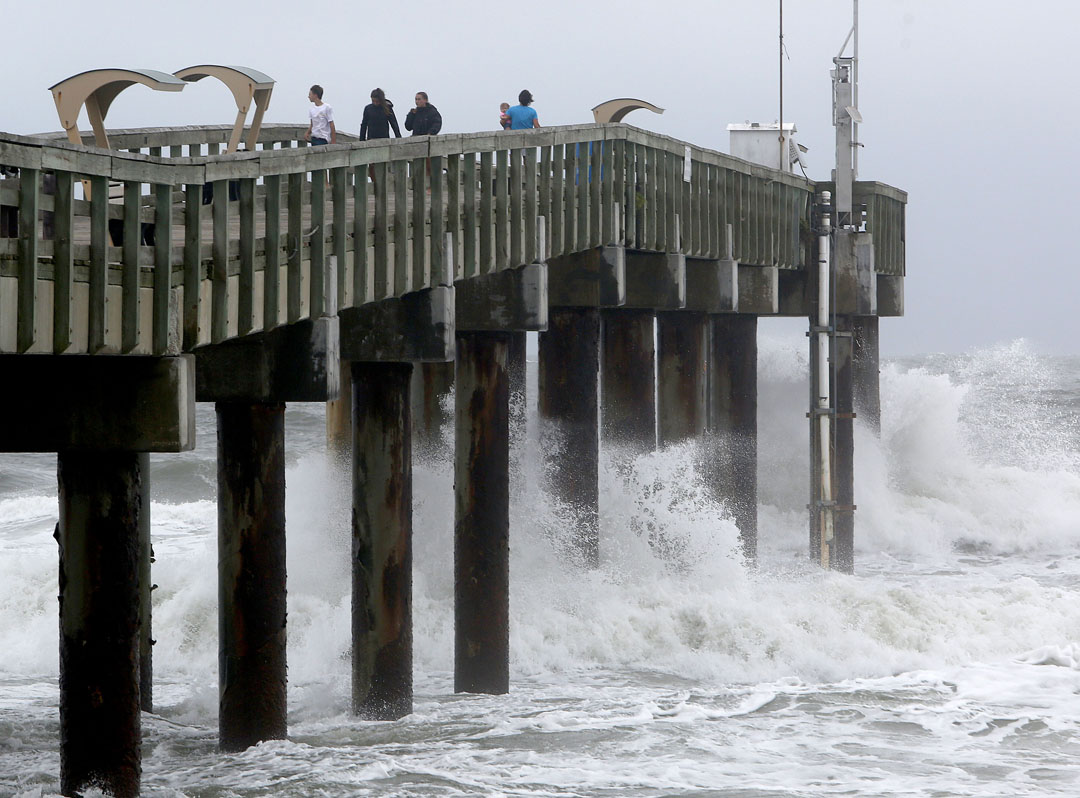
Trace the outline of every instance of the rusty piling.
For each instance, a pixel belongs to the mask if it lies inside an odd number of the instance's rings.
[[[598,309],[585,307],[551,307],[549,311],[548,330],[539,334],[539,413],[547,426],[545,451],[552,460],[548,467],[550,489],[575,512],[577,521],[575,541],[582,563],[588,567],[596,567],[599,562],[599,517],[598,394],[600,318]]]
[[[353,555],[352,605],[353,675],[353,712],[369,720],[394,720],[413,711],[411,590],[412,586],[412,494],[410,381],[413,368],[412,363],[352,362],[353,397],[353,506],[352,521]]]
[[[745,314],[710,315],[710,341],[708,369],[708,433],[706,439],[704,473],[712,494],[730,509],[738,527],[744,556],[751,561],[756,557],[757,533],[757,316]]]
[[[879,335],[879,318],[875,316],[858,316],[852,318],[853,350],[852,362],[854,395],[853,400],[855,411],[861,423],[869,428],[875,435],[880,436],[881,426]]]
[[[455,692],[503,694],[509,689],[509,384],[508,361],[511,334],[492,332],[458,332],[456,338],[455,550]]]
[[[266,740],[286,738],[287,730],[285,474],[284,441],[284,403],[272,403],[217,402],[219,601],[219,746],[224,751],[238,751]]]
[[[604,443],[633,457],[656,449],[656,428],[654,311],[648,310],[613,308],[601,310],[603,355],[601,359],[602,435]]]
[[[57,530],[60,560],[60,775],[62,795],[75,796],[92,787],[121,798],[139,795],[141,770],[140,679],[140,633],[139,520],[142,500],[140,455],[134,452],[66,451],[58,454],[58,477],[60,518]]]
[[[658,443],[663,446],[699,438],[706,428],[706,372],[707,326],[705,314],[685,311],[660,311],[656,313],[658,377],[657,391]]]

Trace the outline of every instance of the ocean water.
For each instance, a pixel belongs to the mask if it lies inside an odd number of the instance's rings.
[[[189,454],[153,457],[155,713],[144,715],[144,794],[158,796],[1009,796],[1076,795],[1080,780],[1080,358],[1040,357],[1021,341],[963,355],[937,355],[886,362],[882,370],[882,439],[857,428],[857,574],[824,573],[807,561],[806,339],[762,335],[760,343],[760,564],[750,569],[739,558],[735,525],[699,487],[687,446],[643,456],[629,470],[606,467],[602,476],[602,565],[583,572],[566,553],[573,520],[542,493],[535,417],[515,446],[511,579],[511,692],[505,696],[453,695],[452,468],[440,459],[415,464],[415,712],[397,722],[362,722],[349,715],[349,560],[347,474],[324,456],[322,407],[293,405],[287,410],[290,738],[233,754],[217,753],[215,473],[212,407],[199,407],[199,447]],[[0,796],[50,796],[58,789],[57,584],[55,457],[9,455],[0,460]]]

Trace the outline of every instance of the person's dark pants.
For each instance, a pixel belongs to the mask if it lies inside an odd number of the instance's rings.
[[[312,146],[319,145],[326,145],[329,143],[327,139],[317,137],[313,137],[309,140]]]

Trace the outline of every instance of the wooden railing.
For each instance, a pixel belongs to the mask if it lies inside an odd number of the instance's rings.
[[[10,168],[0,184],[0,352],[173,353],[418,289],[607,244],[718,259],[730,252],[740,263],[802,269],[812,182],[619,123],[362,142],[351,141],[315,148],[303,146],[303,126],[265,125],[256,151],[220,155],[229,128],[175,128],[109,132],[112,145],[131,152],[82,147],[57,139],[0,134],[0,166]],[[880,263],[902,271],[902,200],[898,222],[892,205],[881,218],[900,242]]]

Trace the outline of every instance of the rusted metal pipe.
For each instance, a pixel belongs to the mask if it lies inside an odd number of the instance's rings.
[[[287,730],[285,470],[284,445],[284,403],[273,403],[217,402],[219,601],[219,746],[226,751],[238,751],[265,740],[286,738]]]
[[[456,338],[456,380],[455,535],[455,692],[503,694],[509,690],[509,385],[508,362],[511,334],[494,332],[458,332]]]
[[[412,712],[413,697],[411,592],[412,588],[412,475],[410,383],[413,366],[409,363],[353,362],[353,502],[352,525],[353,546],[352,619],[353,661],[353,707],[356,714],[372,720],[394,720]]]
[[[709,397],[709,427],[704,468],[707,484],[713,495],[730,509],[738,527],[744,556],[751,561],[756,557],[757,535],[757,316],[745,314],[710,315],[710,345],[708,363]]]
[[[60,658],[60,775],[62,795],[73,796],[93,787],[122,798],[139,794],[141,762],[139,643],[140,639],[139,520],[142,496],[140,455],[132,452],[67,451],[58,454],[58,475],[60,518],[56,536],[59,544]]]
[[[601,310],[603,352],[601,360],[602,436],[605,445],[626,452],[632,456],[656,449],[656,428],[654,311],[615,308]]]
[[[598,390],[600,318],[598,309],[583,307],[551,307],[549,311],[548,330],[539,334],[539,411],[547,426],[545,452],[555,459],[548,469],[550,490],[576,512],[575,542],[582,564],[595,568],[599,562]]]
[[[658,442],[660,447],[700,437],[706,426],[706,364],[705,360],[707,333],[706,314],[681,311],[661,311],[656,313],[658,376],[657,394]]]

